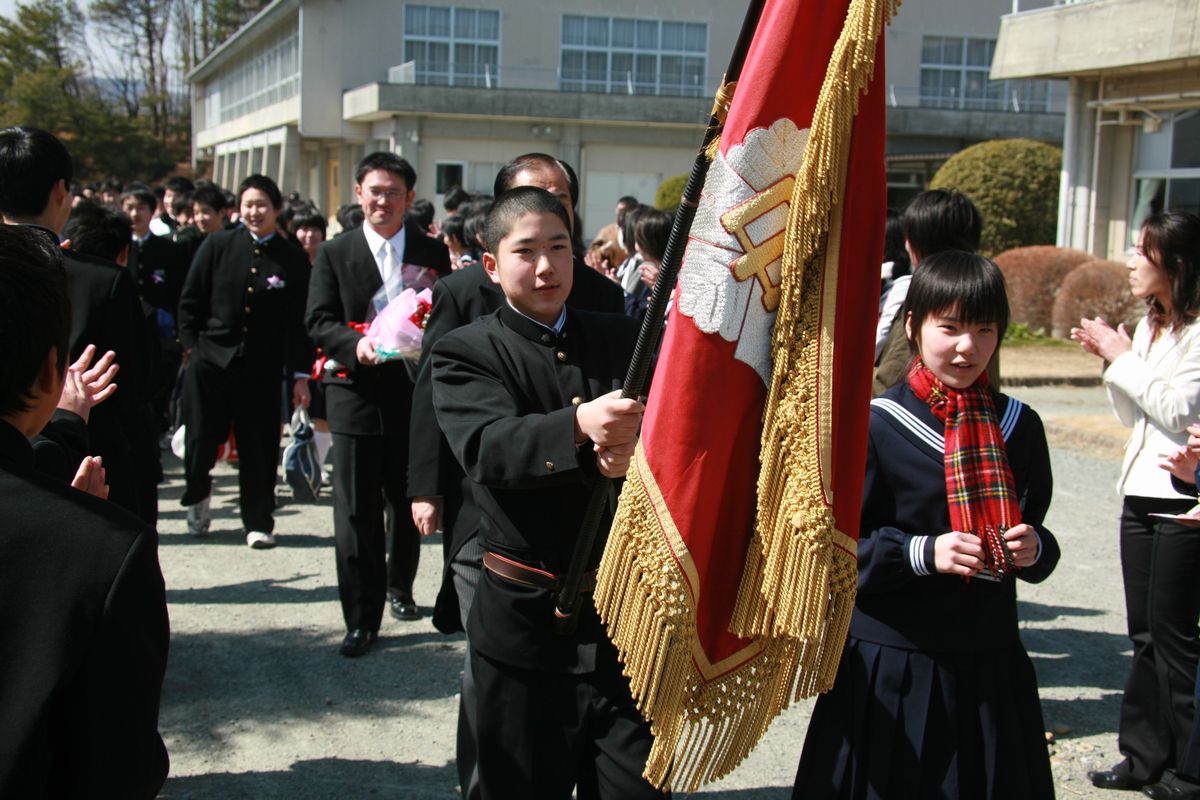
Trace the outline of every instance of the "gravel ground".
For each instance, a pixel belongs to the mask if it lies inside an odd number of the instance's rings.
[[[246,548],[236,513],[236,473],[224,466],[216,472],[213,535],[200,541],[185,533],[179,462],[169,457],[160,507],[161,556],[172,623],[171,653],[160,723],[173,763],[163,798],[445,798],[457,797],[453,756],[458,683],[464,650],[463,638],[439,635],[426,617],[414,623],[386,619],[379,644],[363,659],[346,660],[335,653],[343,632],[334,571],[331,507],[327,496],[314,505],[287,504],[277,513],[280,547],[266,552]],[[1039,388],[1012,390],[1069,434],[1051,436],[1057,493],[1047,523],[1061,541],[1063,556],[1057,573],[1041,586],[1022,586],[1020,609],[1025,640],[1038,672],[1047,727],[1057,731],[1052,760],[1060,798],[1097,795],[1085,778],[1086,769],[1114,764],[1117,711],[1129,655],[1116,544],[1118,502],[1113,486],[1119,464],[1119,444],[1069,436],[1071,419],[1108,413],[1102,388]],[[807,701],[783,714],[748,760],[733,775],[695,795],[727,800],[788,798],[811,706]],[[416,590],[418,603],[431,604],[440,574],[440,540],[425,541]]]

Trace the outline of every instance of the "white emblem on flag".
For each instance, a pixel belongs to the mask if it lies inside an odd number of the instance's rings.
[[[808,137],[808,129],[798,130],[790,118],[748,132],[745,141],[718,155],[711,165],[686,248],[679,278],[678,311],[691,318],[703,333],[719,333],[726,341],[737,342],[735,357],[755,369],[766,384],[769,380],[771,365],[770,334],[779,300],[780,267],[790,198]]]

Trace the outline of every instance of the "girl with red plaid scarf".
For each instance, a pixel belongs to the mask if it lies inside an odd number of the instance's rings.
[[[1003,337],[1009,314],[1003,276],[988,258],[951,250],[927,257],[915,271],[902,315],[914,357],[905,380],[872,402],[860,539],[858,597],[835,687],[817,700],[801,759],[793,798],[1051,798],[1054,792],[1034,669],[1017,632],[1016,578],[1039,583],[1053,571],[1060,554],[1055,538],[1042,524],[1053,491],[1049,455],[1041,419],[1027,406],[988,387],[986,367]]]

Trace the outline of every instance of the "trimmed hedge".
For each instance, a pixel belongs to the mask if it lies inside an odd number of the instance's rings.
[[[994,260],[1004,274],[1010,306],[1010,321],[1014,324],[1023,324],[1034,332],[1041,331],[1048,335],[1052,328],[1054,303],[1064,278],[1080,264],[1093,260],[1093,256],[1083,251],[1052,246],[1039,245],[1008,250],[996,255]]]
[[[984,218],[980,252],[989,255],[1022,246],[1051,244],[1055,241],[1062,150],[1051,145],[1026,139],[986,141],[965,149],[948,160],[934,176],[929,188],[956,189],[966,194],[976,205]]]
[[[672,213],[679,205],[689,177],[686,173],[665,179],[656,192],[655,205],[658,209]]]
[[[1146,313],[1146,304],[1131,294],[1129,284],[1129,270],[1123,262],[1104,260],[1092,260],[1079,265],[1067,275],[1055,300],[1053,311],[1053,336],[1066,339],[1072,326],[1078,326],[1081,318],[1101,317],[1115,327],[1123,321],[1131,334],[1136,324]]]

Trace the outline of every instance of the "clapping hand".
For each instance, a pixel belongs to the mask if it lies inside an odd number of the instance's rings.
[[[67,369],[60,398],[57,407],[62,410],[69,411],[78,415],[84,422],[88,421],[91,408],[107,399],[117,390],[117,384],[112,381],[119,369],[119,365],[115,362],[115,352],[107,351],[95,364],[89,367],[96,351],[95,345],[89,344],[74,363]]]
[[[95,456],[87,456],[82,461],[74,478],[71,482],[71,487],[104,500],[108,498],[109,488],[106,482],[106,476],[101,457]]]
[[[1080,319],[1080,327],[1070,329],[1070,337],[1080,344],[1085,351],[1102,358],[1110,364],[1119,356],[1132,349],[1132,341],[1123,323],[1115,329],[1101,318],[1090,319]]]

